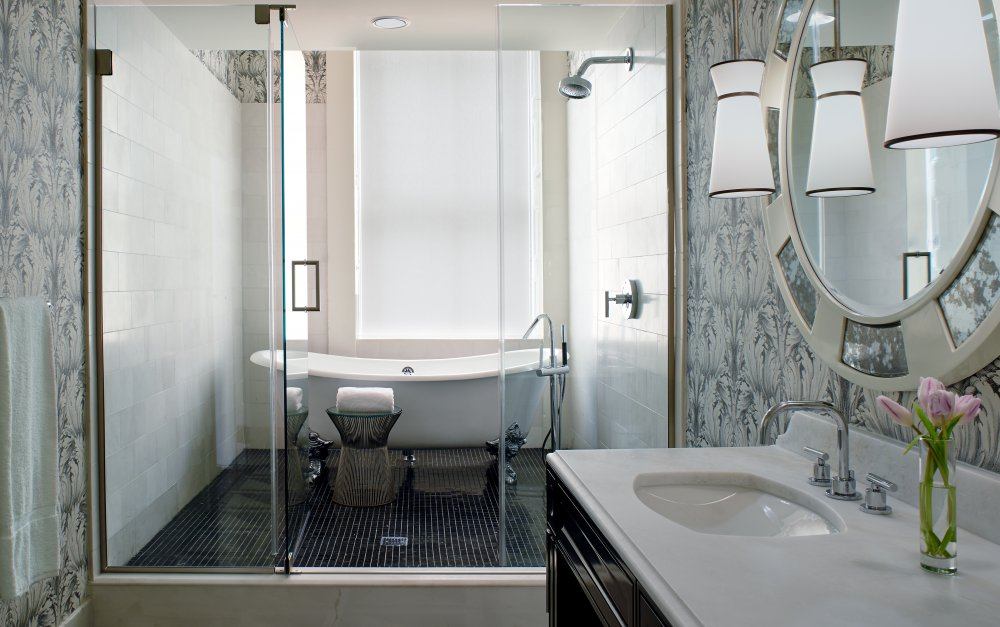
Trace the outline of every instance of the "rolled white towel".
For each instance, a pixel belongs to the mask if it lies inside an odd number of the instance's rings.
[[[300,388],[292,387],[286,389],[286,410],[297,411],[301,410],[302,406],[303,390]]]
[[[392,388],[367,387],[363,388],[353,387],[342,387],[338,389],[336,404],[336,411],[344,413],[391,413],[394,408],[394,393]]]

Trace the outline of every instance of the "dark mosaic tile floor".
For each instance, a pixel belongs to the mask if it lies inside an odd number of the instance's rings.
[[[394,452],[397,500],[385,506],[355,509],[332,503],[328,481],[322,481],[314,488],[307,505],[293,513],[306,519],[299,532],[295,563],[299,567],[488,567],[501,565],[498,533],[499,501],[494,460],[484,449],[418,449],[416,466],[405,464],[400,453]],[[269,451],[248,450],[194,499],[129,562],[129,566],[271,566]],[[542,566],[544,562],[544,453],[539,449],[523,449],[513,464],[520,480],[506,491],[506,566]],[[336,452],[330,461],[332,479],[336,466]],[[404,537],[406,546],[386,546]]]
[[[194,498],[128,562],[127,566],[156,567],[176,566],[185,567],[267,567],[273,565],[271,530],[271,513],[272,499],[270,471],[270,452],[266,450],[245,450],[237,459]]]
[[[396,501],[384,506],[357,509],[332,503],[327,483],[316,487],[310,503],[310,512],[296,554],[296,565],[302,567],[487,567],[500,565],[498,532],[499,526],[499,505],[496,468],[492,457],[482,449],[416,450],[417,464],[412,468],[397,455],[395,470],[398,489]],[[514,461],[519,483],[507,489],[507,566],[542,566],[544,555],[544,477],[543,452],[539,449],[524,449]],[[406,538],[406,547],[385,546],[382,538]],[[336,459],[331,459],[331,467],[336,468]]]

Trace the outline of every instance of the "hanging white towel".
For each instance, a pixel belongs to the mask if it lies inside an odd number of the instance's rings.
[[[342,387],[338,389],[336,405],[336,411],[344,413],[391,413],[394,408],[394,393],[392,388],[368,387],[364,388],[352,387]]]
[[[59,567],[59,533],[57,499],[58,491],[56,385],[51,325],[48,307],[41,298],[0,299],[0,599],[10,599],[22,595],[34,582],[57,575]]]

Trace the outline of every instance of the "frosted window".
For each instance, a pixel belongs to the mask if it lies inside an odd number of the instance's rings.
[[[499,324],[499,279],[496,64],[494,51],[365,51],[357,53],[357,169],[359,336],[373,338],[496,338]],[[537,161],[532,149],[536,92],[529,79],[537,79],[537,55],[521,51],[504,58],[504,157],[505,317],[509,335],[519,334],[531,319],[537,300],[533,269],[537,261],[532,168]],[[523,175],[507,176],[507,167],[524,171]]]

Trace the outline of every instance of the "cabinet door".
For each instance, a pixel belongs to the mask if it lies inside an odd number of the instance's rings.
[[[628,571],[620,558],[570,494],[560,485],[548,494],[555,499],[550,525],[556,539],[566,552],[567,556],[579,562],[580,571],[586,574],[586,578],[593,580],[595,588],[592,595],[595,601],[599,599],[609,606],[605,619],[610,624],[631,624],[635,608],[634,579]]]
[[[639,627],[670,627],[670,623],[665,620],[659,613],[645,595],[640,593],[638,605],[638,623]]]
[[[550,627],[601,627],[605,624],[592,606],[592,602],[584,587],[578,579],[578,575],[574,570],[571,559],[557,542],[551,542],[548,555],[549,621]]]

